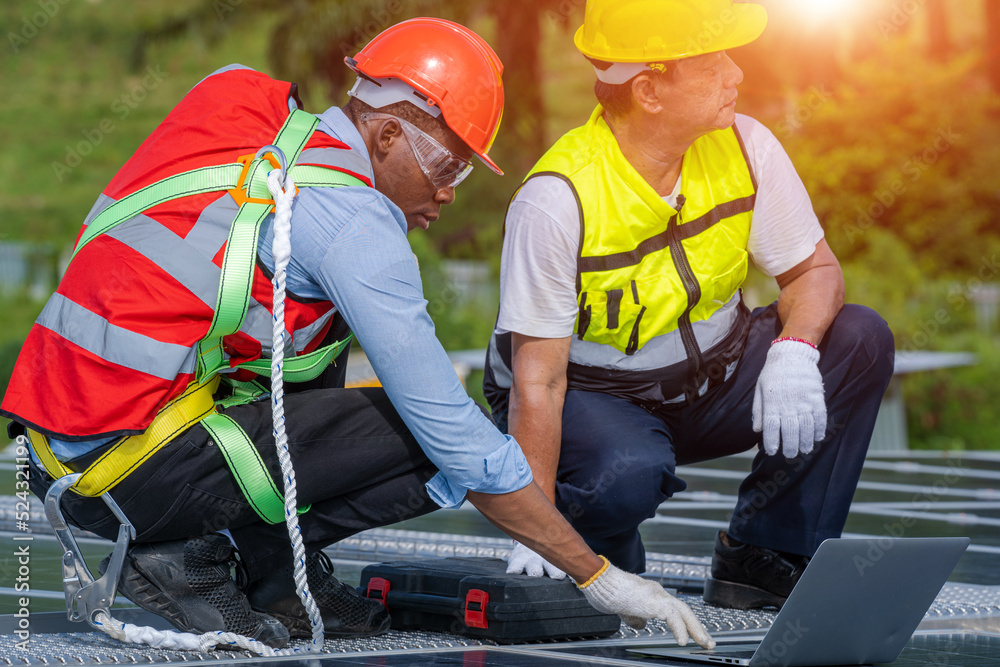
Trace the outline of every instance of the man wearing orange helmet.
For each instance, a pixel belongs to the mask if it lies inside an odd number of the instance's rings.
[[[120,523],[98,497],[113,498],[137,532],[123,564],[118,589],[136,603],[189,632],[235,631],[278,648],[291,637],[311,637],[310,619],[296,592],[280,480],[277,413],[256,378],[273,370],[264,362],[275,338],[284,341],[284,432],[294,468],[307,579],[329,637],[369,636],[387,630],[389,619],[380,603],[360,597],[336,579],[321,548],[355,533],[470,501],[489,519],[572,574],[595,606],[642,626],[648,618],[665,618],[681,642],[714,643],[689,609],[657,586],[611,567],[589,549],[541,492],[515,439],[501,434],[463,390],[434,332],[406,231],[430,226],[468,172],[474,155],[500,174],[488,155],[503,112],[502,64],[484,40],[462,26],[439,19],[412,19],[386,30],[346,63],[359,75],[347,106],[315,116],[299,110],[295,86],[236,65],[219,70],[194,87],[111,181],[87,219],[65,277],[27,338],[1,409],[31,436],[33,490],[42,496],[57,476],[73,484],[62,509],[74,524],[114,540]],[[343,389],[348,333],[358,335],[383,387]],[[270,212],[279,197],[263,177],[279,173],[302,187],[290,210],[290,239],[276,231],[285,208]],[[271,298],[279,251],[288,260],[284,301]],[[240,586],[229,575],[229,566],[239,553]]]
[[[626,571],[643,572],[646,554],[637,528],[668,498],[687,487],[675,467],[759,448],[728,529],[718,534],[705,601],[727,607],[781,606],[820,541],[841,535],[893,362],[893,338],[884,321],[870,309],[843,304],[844,278],[796,172],[776,138],[757,121],[734,112],[742,73],[725,51],[756,40],[768,20],[763,6],[725,0],[590,0],[575,45],[595,67],[598,106],[587,124],[568,133],[534,167],[508,208],[501,272],[501,304],[484,386],[497,422],[520,442],[539,484],[595,550]],[[750,259],[781,287],[778,302],[749,312],[740,293]],[[508,571],[560,577],[561,571],[521,545],[513,551]]]

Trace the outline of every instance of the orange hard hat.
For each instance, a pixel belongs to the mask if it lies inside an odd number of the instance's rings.
[[[363,84],[388,90],[402,82],[416,92],[407,99],[434,116],[442,116],[450,129],[480,157],[486,165],[499,175],[503,173],[487,154],[495,139],[502,118],[504,99],[502,77],[503,65],[491,47],[478,35],[460,24],[437,18],[415,18],[397,24],[380,33],[353,58],[344,58],[347,65],[361,76],[357,89]],[[383,101],[398,101],[405,98],[388,96]],[[355,96],[367,101],[361,94]]]

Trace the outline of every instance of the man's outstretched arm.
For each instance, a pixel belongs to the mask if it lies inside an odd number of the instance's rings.
[[[670,595],[658,583],[618,569],[594,553],[548,500],[536,484],[532,483],[518,491],[504,494],[488,494],[469,491],[466,497],[483,515],[504,532],[527,545],[568,573],[577,583],[592,606],[605,613],[617,614],[632,627],[643,628],[649,619],[657,618],[665,621],[680,645],[685,645],[689,637],[705,648],[712,648],[716,644],[702,624],[686,604]]]
[[[571,337],[557,339],[539,338],[512,333],[512,348],[513,382],[510,396],[509,433],[520,445],[531,468],[535,482],[551,502],[555,503],[555,483],[561,444],[562,413],[567,383],[566,375]]]

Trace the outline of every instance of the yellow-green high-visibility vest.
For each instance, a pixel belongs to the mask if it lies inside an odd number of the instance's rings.
[[[670,206],[626,160],[599,106],[587,124],[564,135],[531,170],[526,180],[539,175],[555,175],[570,183],[580,205],[581,239],[577,274],[578,314],[575,332],[580,340],[611,346],[628,356],[634,354],[655,337],[677,334],[683,342],[684,358],[657,360],[677,394],[694,395],[710,375],[739,356],[748,323],[745,306],[739,318],[727,317],[723,326],[730,330],[714,337],[726,344],[701,351],[691,325],[696,322],[710,323],[714,315],[735,298],[748,273],[747,247],[757,188],[757,183],[736,126],[707,134],[694,142],[684,155],[677,209]],[[589,370],[571,362],[569,374],[572,388],[575,373],[585,380]],[[658,396],[634,396],[638,398],[670,398],[671,386],[659,386]],[[651,378],[645,376],[639,384],[646,385]],[[584,388],[595,388],[587,380]]]

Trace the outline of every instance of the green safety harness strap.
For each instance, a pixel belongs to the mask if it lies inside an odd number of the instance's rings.
[[[267,173],[279,165],[272,153],[260,154],[242,157],[238,163],[200,168],[172,176],[132,193],[111,205],[95,217],[81,236],[73,256],[93,239],[155,206],[174,199],[213,192],[228,191],[240,205],[226,244],[216,307],[208,332],[198,344],[196,381],[200,383],[230,366],[223,353],[223,338],[240,330],[249,309],[260,226],[275,207],[266,183]],[[234,477],[253,508],[264,521],[275,524],[284,520],[284,502],[255,446],[234,420],[214,411],[200,421],[220,448]],[[283,365],[283,376],[293,382],[304,382],[318,377],[352,340],[352,334],[345,339],[305,355],[287,359]],[[293,165],[319,122],[316,117],[300,110],[292,110],[273,143]],[[287,170],[298,187],[367,186],[360,179],[332,169],[308,165],[296,165]],[[217,401],[217,407],[230,407],[251,402],[270,390],[258,382],[240,382],[224,378],[231,391],[227,398]],[[271,374],[270,359],[260,359],[236,366],[267,377]]]
[[[231,189],[235,187],[244,168],[241,163],[201,168],[172,176],[145,187],[115,202],[102,211],[88,226],[81,236],[72,257],[93,239],[132,218],[155,206],[177,198]]]
[[[240,426],[229,416],[219,413],[213,413],[204,418],[201,423],[219,447],[239,487],[257,514],[265,521],[272,524],[284,523],[284,496],[280,493],[256,447]],[[299,515],[309,510],[309,506],[297,509]]]
[[[242,203],[230,231],[223,260],[217,303],[212,322],[205,336],[198,344],[198,354],[196,380],[200,381],[228,365],[223,354],[221,339],[238,331],[242,325],[249,307],[260,225],[273,208],[273,203],[261,203],[268,200],[254,201],[254,185],[259,183],[263,174],[265,192],[269,195],[266,186],[267,160],[255,159],[249,166],[249,177],[246,181],[247,200]],[[318,117],[295,109],[288,117],[273,143],[293,164],[318,123]]]
[[[217,396],[215,400],[215,405],[219,408],[225,409],[232,407],[244,405],[255,401],[262,396],[269,393],[270,388],[256,380],[245,382],[225,378],[223,384],[226,389],[226,397]]]
[[[292,382],[307,382],[316,378],[331,364],[335,364],[335,360],[353,339],[353,334],[346,338],[307,354],[292,358],[282,364],[283,377]],[[242,382],[223,376],[222,380],[228,390],[229,396],[216,402],[221,407],[226,408],[249,403],[270,392],[270,388],[257,381]],[[263,358],[240,364],[238,368],[248,370],[265,377],[271,377],[271,364],[269,359]]]
[[[291,382],[306,382],[319,376],[334,360],[352,340],[353,334],[345,339],[319,349],[311,353],[295,357],[282,364],[284,377]],[[249,370],[257,374],[267,376],[271,376],[271,359],[263,358],[258,360],[241,363],[238,368]]]

